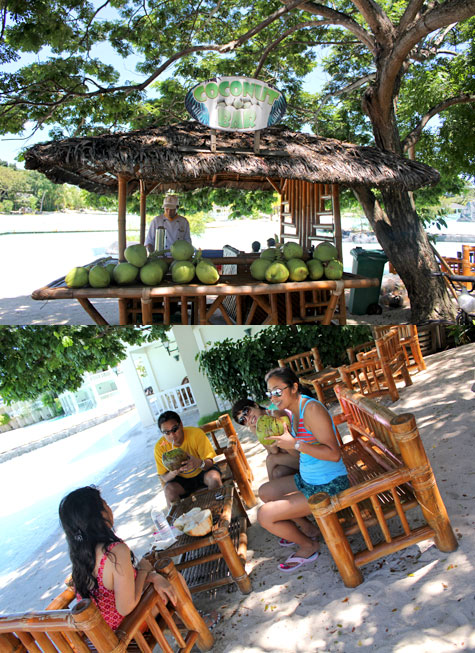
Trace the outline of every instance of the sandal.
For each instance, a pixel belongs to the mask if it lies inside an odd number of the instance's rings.
[[[286,559],[284,563],[279,564],[279,570],[286,573],[290,573],[295,571],[304,565],[308,563],[313,562],[317,559],[320,553],[321,552],[317,551],[310,556],[306,558],[298,556],[292,554]]]
[[[296,544],[283,538],[280,538],[279,543],[280,546],[285,547],[293,546]]]

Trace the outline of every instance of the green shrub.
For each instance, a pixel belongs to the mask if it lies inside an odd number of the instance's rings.
[[[198,426],[200,427],[210,422],[215,421],[223,414],[228,414],[231,418],[231,412],[222,410],[220,411],[216,411],[210,415],[206,415],[202,417],[198,420]]]
[[[0,426],[8,425],[11,420],[11,418],[7,413],[3,413],[1,414],[0,415]]]
[[[309,350],[312,346],[317,346],[324,365],[336,367],[347,362],[345,349],[372,339],[371,330],[366,326],[317,326],[272,326],[261,331],[254,336],[246,336],[236,341],[227,338],[210,346],[207,350],[200,352],[197,357],[201,371],[206,374],[213,389],[218,395],[231,402],[248,395],[258,401],[264,401],[266,388],[264,378],[267,372],[278,365],[278,359],[285,358]]]

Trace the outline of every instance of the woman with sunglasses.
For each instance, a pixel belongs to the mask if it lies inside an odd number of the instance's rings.
[[[275,445],[263,445],[268,452],[266,459],[266,467],[269,480],[273,480],[281,477],[295,474],[299,466],[299,457],[297,452],[293,451],[288,452],[280,448]],[[247,427],[254,435],[256,434],[257,420],[263,415],[269,414],[279,416],[287,415],[290,419],[290,413],[287,411],[277,411],[271,409],[272,405],[267,409],[251,399],[239,399],[232,407],[232,415],[234,420],[240,425]]]
[[[288,367],[272,369],[265,377],[268,389],[267,393],[277,408],[289,410],[292,416],[290,432],[286,429],[283,435],[275,438],[279,448],[288,451],[297,451],[299,455],[299,471],[295,475],[273,480],[263,485],[259,490],[259,495],[265,505],[260,508],[258,515],[258,522],[270,532],[280,537],[283,545],[297,545],[297,551],[278,567],[284,572],[292,572],[318,558],[319,542],[303,527],[307,521],[306,516],[311,514],[308,498],[319,491],[334,495],[350,486],[336,436],[336,429],[326,408],[317,400],[305,395],[295,374]]]

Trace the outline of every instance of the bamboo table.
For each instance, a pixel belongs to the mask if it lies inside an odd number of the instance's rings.
[[[246,595],[252,591],[251,582],[244,568],[247,550],[247,528],[249,521],[233,485],[225,485],[221,488],[200,491],[173,504],[168,517],[171,524],[179,516],[195,507],[211,509],[213,516],[213,527],[210,534],[200,537],[193,537],[183,533],[173,545],[162,551],[153,550],[146,556],[153,564],[157,559],[181,557],[175,566],[183,575],[192,593],[208,590],[235,582],[241,592]]]
[[[323,325],[330,325],[334,317],[342,324],[346,324],[346,313],[344,305],[344,290],[348,288],[365,288],[379,285],[379,280],[345,272],[341,281],[321,280],[270,284],[253,280],[248,270],[248,260],[252,262],[252,257],[225,257],[212,259],[219,265],[237,265],[237,274],[223,274],[216,285],[206,285],[195,283],[183,285],[174,283],[167,278],[166,284],[153,287],[135,285],[129,286],[111,286],[107,288],[68,288],[63,277],[33,292],[31,297],[36,300],[61,299],[76,299],[98,325],[107,325],[106,321],[90,301],[99,298],[117,298],[119,302],[119,325],[134,324],[212,324],[212,318],[219,309],[226,324],[298,324],[319,322]],[[339,312],[335,315],[338,304]]]

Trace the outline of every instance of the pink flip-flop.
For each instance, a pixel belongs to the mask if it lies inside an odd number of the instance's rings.
[[[284,563],[279,564],[279,570],[285,573],[289,573],[293,572],[297,570],[304,565],[308,563],[313,562],[318,558],[320,552],[318,551],[313,554],[307,558],[296,556],[292,554],[286,559]],[[294,566],[288,566],[292,564]]]
[[[282,537],[279,541],[279,545],[283,547],[295,546],[294,545],[296,544],[283,538]]]

